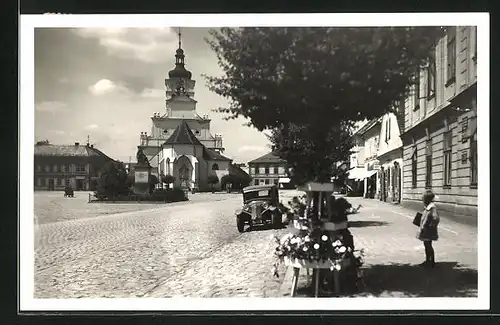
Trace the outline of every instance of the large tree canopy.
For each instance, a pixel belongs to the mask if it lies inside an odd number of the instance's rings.
[[[407,93],[414,82],[416,69],[427,61],[432,48],[442,31],[439,27],[317,28],[246,28],[211,30],[211,39],[207,41],[217,55],[219,64],[225,73],[222,77],[207,77],[210,89],[229,100],[230,106],[217,109],[230,119],[243,116],[258,130],[273,130],[271,141],[278,154],[292,166],[299,182],[306,180],[327,180],[332,172],[331,167],[336,158],[345,159],[351,147],[349,143],[350,131],[354,122],[378,117],[389,111],[403,95]]]

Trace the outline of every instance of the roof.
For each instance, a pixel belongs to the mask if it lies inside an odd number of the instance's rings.
[[[203,158],[206,160],[211,160],[226,161],[230,161],[233,160],[229,158],[222,155],[214,150],[210,149],[207,148],[203,146]]]
[[[379,118],[378,118],[371,120],[365,124],[359,129],[355,132],[353,133],[355,134],[362,135],[364,134],[378,123],[382,120],[382,117],[381,117]]]
[[[42,144],[36,144],[34,150],[34,156],[65,156],[82,157],[99,156],[111,159],[110,157],[109,157],[99,150],[90,146],[84,145],[64,145]]]
[[[196,145],[202,145],[200,141],[195,136],[185,120],[182,120],[180,124],[174,131],[170,137],[164,142],[164,145],[189,144]]]
[[[242,169],[242,168],[235,164],[231,164],[229,168],[229,173],[235,175],[239,176],[243,178],[251,179],[250,175]]]
[[[267,154],[248,162],[248,164],[257,163],[286,163],[286,161],[278,156],[272,152]]]
[[[244,193],[251,191],[266,190],[277,186],[273,184],[269,184],[267,185],[255,185],[244,187],[243,190]]]

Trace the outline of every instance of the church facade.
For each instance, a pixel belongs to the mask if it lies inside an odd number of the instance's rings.
[[[168,73],[168,77],[165,81],[166,91],[166,98],[165,113],[155,113],[151,118],[152,125],[150,135],[143,131],[140,136],[140,143],[138,147],[146,156],[152,168],[152,173],[160,177],[164,175],[172,175],[175,179],[174,186],[200,190],[207,190],[211,188],[208,179],[210,175],[216,175],[219,180],[215,187],[220,187],[220,180],[225,175],[229,174],[233,160],[223,155],[224,149],[222,143],[222,136],[218,134],[213,135],[210,130],[210,120],[207,115],[199,116],[196,111],[197,102],[194,98],[194,92],[195,82],[190,71],[185,68],[185,56],[181,44],[180,32],[179,34],[179,47],[176,51],[176,59],[175,68]]]

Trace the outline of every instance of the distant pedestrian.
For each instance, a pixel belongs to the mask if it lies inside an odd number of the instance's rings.
[[[435,195],[432,191],[428,190],[423,194],[422,198],[424,205],[424,211],[423,211],[417,238],[423,241],[425,250],[426,260],[420,265],[422,266],[435,267],[435,257],[434,250],[432,245],[432,241],[438,241],[438,226],[440,219],[437,212],[437,208],[434,202]]]

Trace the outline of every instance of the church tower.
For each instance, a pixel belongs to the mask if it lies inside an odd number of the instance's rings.
[[[143,150],[144,153],[153,167],[158,166],[160,159],[159,153],[163,145],[184,122],[193,134],[206,149],[220,153],[224,152],[222,135],[218,134],[212,134],[210,131],[210,120],[207,114],[201,116],[196,113],[196,106],[197,102],[194,98],[195,94],[194,88],[196,83],[192,78],[192,73],[186,69],[186,58],[185,53],[182,47],[182,36],[180,28],[178,30],[178,47],[175,53],[175,65],[173,69],[168,72],[168,78],[165,79],[166,95],[164,112],[155,112],[151,118],[152,125],[150,135],[146,132],[141,132],[138,148]]]

